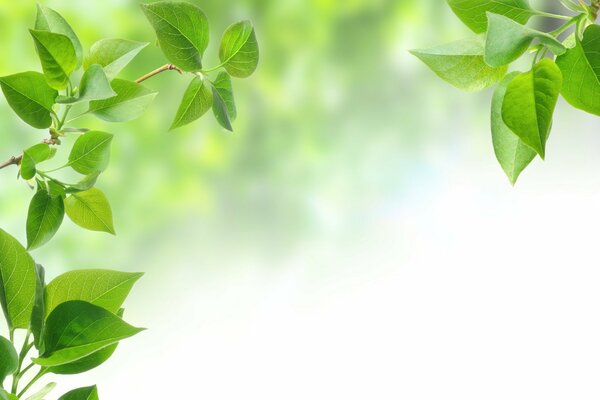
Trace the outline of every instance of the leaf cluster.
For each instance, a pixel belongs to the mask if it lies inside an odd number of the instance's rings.
[[[459,89],[470,91],[482,90],[496,85],[491,107],[491,127],[494,150],[498,161],[513,185],[524,170],[536,157],[545,158],[547,142],[552,128],[553,116],[560,95],[573,107],[600,116],[600,26],[595,24],[600,2],[594,0],[588,4],[583,1],[559,0],[566,10],[564,15],[549,13],[532,8],[528,0],[446,0],[449,6],[464,24],[474,32],[472,37],[444,45],[412,52],[441,78]],[[565,21],[561,27],[551,32],[543,32],[527,25],[533,17],[551,18]],[[510,65],[529,53],[532,60],[530,69],[525,71],[510,71]]]

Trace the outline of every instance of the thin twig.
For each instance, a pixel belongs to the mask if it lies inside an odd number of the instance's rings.
[[[134,82],[139,83],[141,83],[148,79],[152,78],[154,76],[166,71],[173,70],[177,71],[178,73],[182,74],[183,72],[181,69],[176,66],[172,64],[167,64],[163,66],[139,78]]]
[[[0,170],[8,167],[12,165],[18,165],[20,164],[22,159],[22,155],[18,156],[13,156],[11,157],[6,161],[0,164]]]

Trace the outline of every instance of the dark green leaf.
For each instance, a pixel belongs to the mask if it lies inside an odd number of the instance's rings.
[[[534,149],[543,159],[545,155],[545,147],[551,129],[553,113],[557,102],[562,83],[562,75],[560,70],[551,59],[544,59],[534,66],[532,71],[518,75],[509,84],[504,99],[502,109],[502,116],[505,123],[524,143]]]
[[[155,30],[161,49],[169,61],[185,71],[198,71],[202,69],[202,58],[209,41],[209,27],[207,18],[200,8],[190,3],[178,2],[159,2],[150,4],[143,4],[142,9]]]
[[[0,300],[8,323],[9,329],[13,330],[19,328],[27,329],[29,326],[33,307],[35,299],[36,279],[35,263],[31,257],[19,242],[7,233],[0,229]]]
[[[25,122],[35,128],[42,129],[46,129],[52,125],[51,111],[56,99],[58,92],[50,87],[47,83],[44,75],[36,72],[26,72],[0,78],[0,85],[8,103],[18,116]]]
[[[68,84],[70,76],[77,67],[77,59],[74,47],[70,39],[64,35],[47,31],[43,31],[29,30],[32,36],[41,62],[45,77],[50,87],[59,90],[65,89]]]
[[[243,21],[230,26],[225,32],[221,42],[219,54],[222,63],[231,76],[241,78],[245,78],[251,75],[256,70],[259,60],[259,50],[254,29],[250,21]]]
[[[31,331],[34,337],[34,343],[40,354],[43,353],[43,332],[45,323],[46,315],[45,311],[46,307],[45,302],[45,271],[42,265],[36,263],[36,284],[35,301],[32,313],[31,324]]]
[[[9,376],[16,372],[18,368],[18,355],[14,347],[11,342],[4,337],[0,336],[0,387],[2,387],[3,381]]]
[[[78,138],[73,147],[69,156],[69,165],[76,171],[84,175],[88,175],[103,172],[108,166],[110,158],[110,147],[113,139],[113,135],[104,132],[96,131],[89,131]]]
[[[203,79],[199,77],[195,77],[190,84],[185,92],[173,123],[170,129],[174,129],[188,124],[198,119],[206,113],[213,106],[213,95],[211,90],[206,84]]]
[[[513,185],[515,184],[520,174],[531,162],[536,156],[536,152],[522,141],[504,122],[502,118],[502,106],[507,88],[509,84],[519,73],[515,72],[506,76],[504,80],[499,84],[493,96],[491,117],[492,135],[495,154],[500,164]]]
[[[132,327],[116,315],[101,307],[82,301],[69,301],[58,306],[47,318],[44,340],[46,348],[43,356],[33,360],[36,364],[44,366],[54,366],[67,364],[81,359],[142,331],[144,329]]]
[[[67,36],[71,41],[73,45],[78,63],[76,67],[80,66],[83,56],[83,51],[82,46],[77,36],[71,27],[61,15],[55,11],[38,3],[38,9],[35,27],[36,30],[53,32]]]
[[[528,0],[448,0],[448,3],[456,15],[472,30],[477,33],[484,33],[487,29],[487,19],[486,14],[488,12],[505,16],[523,24],[527,23],[530,17],[535,15],[535,11],[530,7]]]
[[[111,84],[113,89],[118,95],[109,99],[94,101],[90,102],[89,112],[101,119],[110,122],[126,122],[138,118],[146,109],[156,95],[156,92],[148,89],[141,85],[130,81],[118,79],[114,79]]]
[[[92,386],[90,387],[85,387],[76,389],[69,392],[59,398],[59,400],[99,400],[98,393],[96,386]]]
[[[36,174],[36,164],[41,163],[50,159],[53,158],[56,153],[56,148],[52,147],[44,143],[34,145],[34,146],[24,151],[20,166],[20,172],[22,179],[29,180],[34,178]]]
[[[45,190],[39,190],[33,197],[30,205],[27,220],[27,233],[28,249],[34,249],[43,245],[53,238],[62,223],[64,216],[64,205],[62,196],[52,196]]]
[[[109,80],[113,80],[138,54],[142,50],[149,44],[120,39],[104,39],[97,42],[91,47],[89,56],[85,59],[84,68],[86,69],[95,64],[102,66]]]
[[[110,83],[101,66],[97,64],[94,64],[87,69],[82,78],[78,97],[58,97],[56,102],[64,104],[72,104],[95,100],[102,100],[116,96],[117,94],[112,88]]]
[[[478,38],[458,41],[428,49],[418,50],[412,50],[411,53],[417,57],[428,66],[442,79],[454,86],[462,90],[469,91],[475,91],[482,90],[491,86],[501,80],[506,73],[507,67],[492,68],[487,65],[484,60],[484,43],[482,37],[476,37]]]
[[[213,90],[213,112],[218,122],[227,130],[232,131],[232,123],[235,119],[237,115],[233,92],[232,84],[230,76],[226,72],[221,72],[213,83],[212,92]]]
[[[96,188],[92,188],[88,190],[71,194],[65,201],[65,209],[67,214],[72,221],[83,228],[94,231],[101,231],[110,233],[114,235],[115,233],[112,216],[112,211],[106,197],[103,192]]]

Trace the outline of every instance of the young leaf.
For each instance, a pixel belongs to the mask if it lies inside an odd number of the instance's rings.
[[[171,127],[171,130],[188,124],[198,119],[208,111],[213,106],[213,96],[211,90],[206,84],[203,79],[199,77],[195,77],[192,81],[184,94],[183,98]]]
[[[482,90],[491,86],[499,81],[506,74],[507,66],[496,68],[489,67],[484,61],[484,45],[482,37],[478,37],[475,39],[470,39],[458,41],[424,50],[412,50],[411,53],[417,57],[428,66],[441,78],[452,85],[462,90],[469,91],[475,91]]]
[[[545,155],[545,148],[552,124],[552,118],[562,84],[562,75],[560,70],[552,60],[544,59],[534,66],[531,71],[517,76],[509,83],[504,99],[502,110],[502,117],[507,126],[526,144],[532,148],[544,159]]]
[[[11,342],[4,337],[0,336],[0,387],[1,389],[4,380],[9,376],[16,372],[18,368],[18,356],[16,351],[14,347]]]
[[[146,109],[156,95],[156,92],[148,89],[141,85],[130,81],[118,79],[114,79],[111,84],[112,88],[118,95],[108,99],[95,101],[91,101],[88,112],[103,120],[110,122],[126,122],[138,118]]]
[[[74,223],[86,229],[94,231],[103,231],[115,235],[115,230],[113,224],[112,211],[106,197],[103,192],[96,188],[92,188],[88,190],[71,194],[65,201],[65,207],[66,213]]]
[[[556,62],[563,74],[564,80],[561,92],[564,98],[574,107],[596,115],[600,115],[600,55],[597,44],[600,40],[600,26],[596,25],[590,25],[585,31],[582,41],[577,41],[575,47],[569,50],[563,55],[557,58]]]
[[[52,123],[51,112],[57,96],[58,92],[50,87],[47,83],[44,75],[36,72],[26,72],[4,77],[0,77],[0,85],[8,103],[18,116],[25,122],[35,128],[41,129],[45,129],[50,127]]]
[[[46,348],[44,354],[40,357],[33,360],[36,364],[48,367],[67,364],[81,359],[100,350],[132,336],[142,331],[144,329],[132,327],[116,315],[101,307],[82,301],[69,301],[58,306],[47,318],[44,339]]]
[[[193,4],[181,2],[159,2],[150,4],[142,4],[143,11],[156,32],[161,49],[170,62],[185,71],[198,71],[202,69],[202,58],[209,41],[209,26],[207,17],[200,8]]]
[[[61,34],[44,31],[29,30],[32,36],[39,56],[46,80],[51,87],[58,90],[66,89],[70,76],[76,68],[77,64],[77,59],[74,47],[70,39],[66,36]]]
[[[520,73],[514,72],[505,77],[503,81],[498,86],[494,94],[492,101],[491,123],[492,129],[492,136],[495,154],[499,162],[512,184],[514,185],[522,171],[526,168],[537,155],[535,151],[524,143],[504,122],[502,118],[502,106],[507,88],[509,84]]]
[[[259,59],[259,50],[254,29],[250,21],[243,21],[230,26],[225,32],[221,42],[219,53],[220,59],[228,73],[232,76],[240,78],[246,78],[253,74],[258,65]]]
[[[36,393],[24,400],[43,400],[45,396],[49,394],[56,386],[56,382],[52,382],[47,384],[44,387]]]
[[[486,13],[489,12],[505,16],[523,24],[527,23],[530,17],[536,14],[531,7],[528,0],[448,0],[448,4],[463,23],[476,33],[484,33],[487,29],[487,20]]]
[[[84,60],[84,69],[88,69],[92,65],[97,64],[101,66],[109,80],[113,80],[139,53],[143,49],[149,44],[120,39],[104,39],[97,42],[91,47],[89,56]]]
[[[35,265],[32,258],[16,239],[0,229],[0,302],[4,311],[10,331],[21,328],[28,329],[35,299],[36,281]]]
[[[68,185],[68,186],[65,190],[66,193],[75,193],[89,190],[95,185],[100,173],[96,172],[86,176],[77,183]]]
[[[82,77],[78,97],[58,97],[56,102],[63,104],[72,104],[95,100],[102,100],[116,96],[117,94],[112,88],[110,82],[101,66],[97,64],[94,64],[87,69]]]
[[[543,32],[531,29],[518,23],[511,19],[501,15],[488,13],[488,19],[489,23],[486,37],[485,56],[485,61],[489,66],[498,67],[512,63],[527,51],[534,39],[537,39],[556,55],[561,55],[565,53],[566,48],[552,36]]]
[[[52,147],[44,143],[40,143],[24,151],[20,166],[20,172],[22,179],[29,180],[34,178],[36,174],[36,164],[46,161],[54,157],[56,153],[56,148]]]
[[[212,86],[213,96],[213,112],[218,122],[227,130],[232,131],[232,123],[235,119],[237,115],[233,92],[232,84],[230,76],[224,72],[220,72]]]
[[[58,305],[68,301],[77,300],[85,301],[104,308],[114,313],[120,309],[136,281],[144,274],[138,273],[129,273],[107,270],[76,270],[65,273],[54,279],[46,288],[46,314],[49,315]]]
[[[36,283],[35,300],[32,312],[31,325],[31,331],[34,337],[34,343],[40,354],[43,353],[44,346],[43,345],[43,332],[45,323],[46,315],[45,311],[46,307],[45,302],[45,271],[42,265],[36,263],[36,276],[37,278]]]
[[[70,153],[68,165],[81,174],[86,175],[103,172],[108,166],[110,159],[110,147],[113,139],[113,135],[108,133],[97,131],[89,131],[77,139]]]
[[[77,69],[80,65],[83,57],[83,50],[79,39],[71,27],[59,13],[38,3],[38,8],[35,26],[36,30],[53,32],[67,36],[72,42],[75,52],[77,60]]]
[[[51,240],[59,229],[64,217],[64,209],[63,198],[59,196],[52,196],[45,190],[39,190],[33,197],[29,209],[26,226],[28,246],[29,250],[37,248]]]
[[[58,400],[99,400],[97,388],[95,385],[90,387],[85,387],[76,389],[69,392],[60,397]]]

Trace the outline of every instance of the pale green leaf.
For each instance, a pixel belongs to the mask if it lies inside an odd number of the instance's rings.
[[[71,194],[65,201],[65,210],[70,219],[76,224],[86,229],[94,231],[102,231],[115,235],[115,230],[113,224],[112,211],[108,201],[103,192],[96,188],[92,188],[88,190]]]
[[[191,82],[184,95],[172,125],[170,129],[174,129],[188,124],[198,119],[206,113],[213,106],[213,95],[211,90],[203,79],[199,77],[195,77]]]
[[[103,172],[108,166],[110,159],[110,149],[113,138],[113,134],[97,131],[89,131],[78,138],[70,152],[68,165],[78,172],[84,175],[89,175]]]
[[[58,400],[99,400],[98,393],[96,386],[92,386],[90,387],[85,387],[76,389],[69,392],[59,398]]]
[[[74,97],[58,97],[56,102],[64,104],[73,104],[95,100],[104,100],[116,96],[117,94],[112,88],[110,83],[101,66],[97,64],[93,64],[87,69],[82,77],[78,96]]]
[[[139,53],[143,49],[149,44],[121,39],[102,39],[94,44],[91,48],[89,56],[84,60],[84,70],[95,64],[102,66],[109,80],[113,80]]]
[[[53,158],[56,153],[56,148],[44,143],[40,143],[24,151],[20,166],[20,173],[22,178],[26,180],[34,179],[33,178],[36,174],[36,165]]]
[[[72,42],[75,52],[77,60],[77,67],[80,67],[83,56],[83,49],[79,39],[71,27],[63,17],[57,12],[38,3],[37,18],[36,17],[35,29],[42,31],[49,31],[67,36]]]
[[[461,20],[467,26],[476,33],[484,33],[487,29],[487,20],[486,13],[490,12],[496,14],[503,15],[516,21],[522,24],[527,23],[530,17],[536,13],[531,7],[528,0],[448,0],[448,3],[454,12]]]
[[[232,76],[240,78],[245,78],[251,75],[256,70],[259,60],[259,50],[254,29],[250,21],[243,21],[230,26],[225,32],[220,44],[219,56],[221,61],[228,73]]]
[[[108,99],[95,101],[91,101],[88,112],[103,120],[110,122],[126,122],[137,118],[143,114],[156,95],[156,92],[148,89],[141,85],[130,81],[118,79],[114,79],[111,83],[112,88],[118,95]]]
[[[36,393],[31,396],[26,398],[25,400],[42,400],[56,387],[56,383],[54,382],[50,382],[43,387]]]

